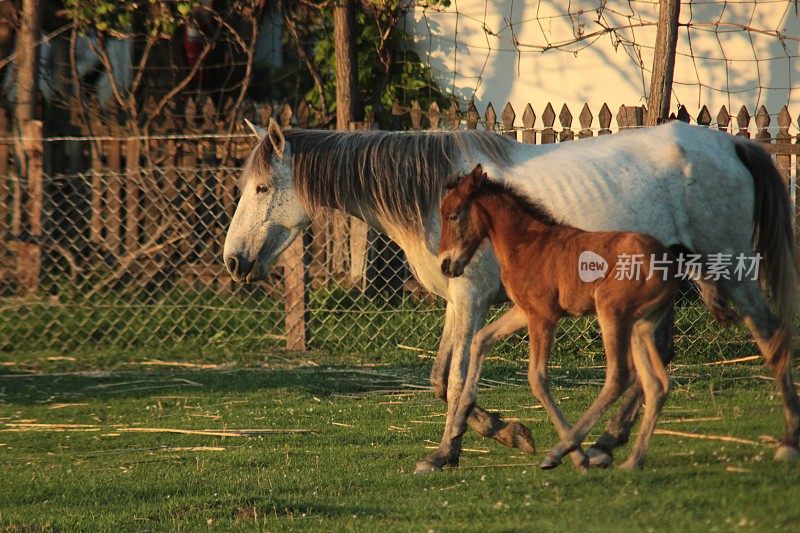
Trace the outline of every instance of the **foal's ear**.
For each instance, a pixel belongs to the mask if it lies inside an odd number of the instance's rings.
[[[481,164],[477,164],[475,167],[467,177],[466,183],[469,191],[473,192],[480,188],[483,184],[486,178],[486,173],[484,172]]]
[[[277,122],[274,119],[270,118],[269,124],[267,130],[267,135],[277,155],[281,158],[283,157],[286,143],[285,138],[281,129]]]

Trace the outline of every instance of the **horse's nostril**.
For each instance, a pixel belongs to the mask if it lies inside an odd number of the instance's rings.
[[[234,275],[238,273],[237,270],[238,270],[239,262],[236,256],[229,256],[226,260],[226,266],[229,272]]]
[[[442,261],[441,266],[441,272],[446,276],[447,276],[451,261],[448,257]]]

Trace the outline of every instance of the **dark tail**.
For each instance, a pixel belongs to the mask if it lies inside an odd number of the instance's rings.
[[[793,213],[787,192],[782,179],[769,154],[760,146],[753,142],[737,142],[735,146],[737,155],[753,177],[755,189],[754,231],[753,240],[756,250],[761,256],[761,266],[777,313],[782,323],[789,331],[793,331],[797,302],[795,251],[793,225]]]

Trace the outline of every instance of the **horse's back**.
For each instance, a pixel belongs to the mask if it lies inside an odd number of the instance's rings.
[[[724,238],[726,229],[722,221],[737,217],[735,230],[743,235],[752,235],[753,189],[752,178],[735,153],[736,139],[721,132],[674,122],[659,127],[626,131],[613,135],[564,143],[538,151],[539,147],[519,148],[515,167],[494,174],[546,207],[556,219],[582,229],[594,231],[613,230],[635,231],[650,234],[666,245],[706,248],[705,241]]]

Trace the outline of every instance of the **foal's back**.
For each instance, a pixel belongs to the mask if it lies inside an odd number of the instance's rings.
[[[578,316],[595,313],[598,305],[634,319],[642,317],[655,305],[670,297],[675,285],[669,252],[658,240],[645,234],[630,232],[588,232],[558,223],[509,191],[499,188],[475,200],[489,216],[506,221],[494,220],[494,230],[489,232],[501,269],[502,279],[511,299],[527,311],[555,320],[565,315]],[[506,195],[497,202],[490,199],[494,195]]]

